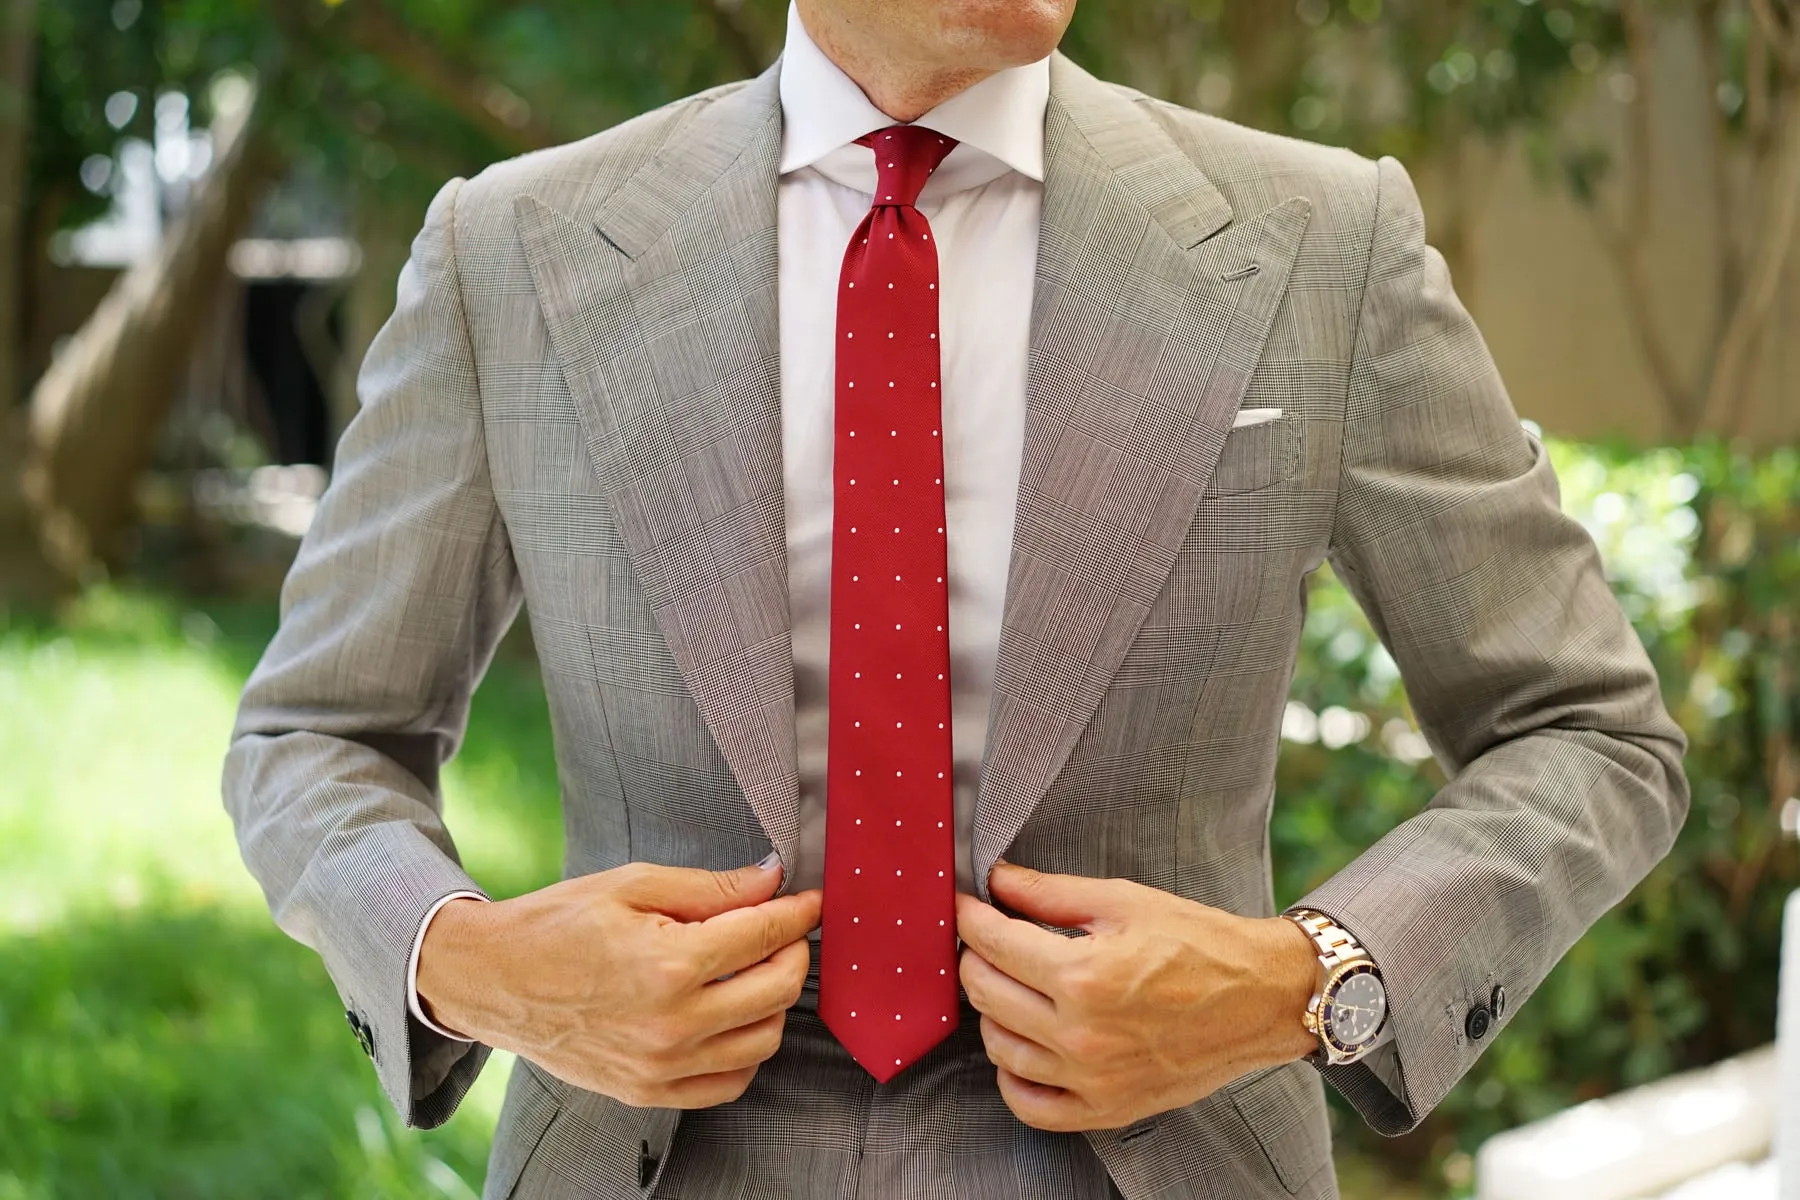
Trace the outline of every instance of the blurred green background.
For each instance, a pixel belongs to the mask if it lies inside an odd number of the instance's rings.
[[[218,774],[238,691],[275,625],[274,593],[354,402],[354,374],[431,191],[445,179],[764,67],[779,50],[785,6],[772,0],[516,3],[481,0],[0,0],[0,1197],[466,1197],[478,1192],[507,1064],[497,1059],[453,1121],[431,1133],[403,1129],[385,1104],[317,959],[277,933],[239,860],[218,797]],[[1441,1108],[1412,1136],[1381,1142],[1341,1107],[1334,1116],[1347,1196],[1466,1194],[1476,1147],[1490,1134],[1586,1099],[1761,1045],[1772,1038],[1779,901],[1800,882],[1800,520],[1800,254],[1800,7],[1791,0],[1269,0],[1088,0],[1064,48],[1095,73],[1260,127],[1402,157],[1422,185],[1433,229],[1528,416],[1550,440],[1569,510],[1589,527],[1690,738],[1694,812],[1671,859],[1577,946]],[[1316,580],[1285,736],[1273,840],[1279,901],[1295,898],[1427,801],[1440,783],[1390,660],[1345,592],[1325,574]],[[445,778],[450,824],[477,879],[504,896],[554,880],[561,856],[556,769],[527,629],[520,623],[479,691],[467,741]]]

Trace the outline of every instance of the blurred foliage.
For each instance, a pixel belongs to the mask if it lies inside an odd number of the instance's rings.
[[[1753,459],[1718,443],[1652,451],[1551,442],[1568,512],[1582,521],[1600,546],[1610,579],[1659,671],[1667,704],[1692,741],[1686,766],[1693,789],[1693,812],[1672,853],[1635,892],[1576,945],[1424,1127],[1395,1144],[1381,1145],[1341,1105],[1337,1129],[1342,1148],[1408,1162],[1429,1186],[1466,1185],[1472,1152],[1491,1134],[1587,1099],[1766,1044],[1774,1035],[1781,903],[1800,882],[1800,849],[1782,829],[1800,816],[1800,613],[1800,452],[1790,449]],[[1315,587],[1294,687],[1272,834],[1278,901],[1295,900],[1429,800],[1444,777],[1427,757],[1393,663],[1346,592],[1326,577]]]
[[[111,155],[120,136],[150,137],[157,94],[173,88],[203,101],[208,81],[221,71],[251,71],[284,81],[270,135],[304,178],[329,179],[368,203],[419,206],[439,181],[524,149],[581,136],[673,98],[758,71],[780,50],[786,0],[550,0],[529,4],[464,0],[64,0],[45,6],[33,177],[68,204],[62,225],[93,215],[99,197],[75,187],[83,161]],[[1493,137],[1523,129],[1586,187],[1606,161],[1591,145],[1563,145],[1558,116],[1616,61],[1623,45],[1618,0],[1298,0],[1294,3],[1229,4],[1222,0],[1112,0],[1079,5],[1064,49],[1091,70],[1159,95],[1275,130],[1417,160],[1475,133]],[[1670,0],[1664,10],[1718,8],[1704,0]]]
[[[75,1194],[259,1195],[262,1184],[217,1185],[229,1169],[279,1172],[267,1195],[462,1195],[442,1172],[475,1184],[498,1091],[441,1133],[397,1132],[348,1037],[318,963],[267,926],[216,808],[216,771],[233,697],[267,633],[266,616],[146,606],[99,592],[69,625],[0,628],[0,759],[15,769],[0,800],[0,872],[24,883],[1,896],[0,990],[0,1199]],[[1799,456],[1791,449],[1752,459],[1716,442],[1647,452],[1553,442],[1567,507],[1596,534],[1617,590],[1661,672],[1669,704],[1692,738],[1693,815],[1668,862],[1577,945],[1424,1128],[1397,1143],[1378,1143],[1342,1108],[1337,1129],[1345,1153],[1396,1162],[1431,1191],[1466,1187],[1470,1153],[1489,1133],[1582,1099],[1747,1048],[1772,1036],[1779,899],[1800,881],[1800,857],[1779,831],[1784,804],[1800,793]],[[263,134],[297,181],[272,221],[352,223],[383,209],[409,228],[438,183],[502,157],[603,128],[660,102],[757,71],[779,50],[785,0],[63,0],[43,5],[30,186],[38,233],[99,215],[121,138],[153,139],[160,95],[191,96],[201,126],[219,80],[254,74],[273,99]],[[1237,120],[1420,163],[1484,139],[1520,136],[1545,174],[1590,201],[1613,166],[1596,133],[1564,118],[1595,87],[1625,101],[1640,89],[1625,55],[1627,0],[1087,0],[1064,47],[1095,73]],[[1278,899],[1296,898],[1427,802],[1442,780],[1413,725],[1396,669],[1347,595],[1323,572],[1315,587],[1289,716],[1273,832]],[[545,883],[557,870],[556,780],[542,701],[528,665],[502,659],[484,686],[469,739],[450,775],[452,818],[478,877],[502,894]],[[1743,0],[1657,0],[1657,20],[1694,22],[1716,49],[1715,118],[1741,133],[1757,79]],[[270,1151],[248,1167],[232,1156],[253,1143]]]
[[[342,1005],[317,956],[279,932],[239,857],[219,796],[219,771],[240,688],[275,627],[272,603],[211,603],[101,587],[55,619],[0,618],[0,1014],[0,1200],[143,1200],[272,1198],[470,1200],[479,1193],[510,1059],[499,1055],[449,1125],[428,1132],[403,1128],[345,1025]],[[496,659],[475,700],[469,735],[446,775],[447,810],[471,870],[501,896],[552,882],[561,867],[562,832],[547,710],[533,662],[509,651]]]

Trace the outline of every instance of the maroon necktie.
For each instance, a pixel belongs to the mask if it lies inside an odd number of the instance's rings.
[[[857,139],[873,150],[879,177],[871,210],[851,238],[842,270],[837,311],[834,501],[830,612],[827,821],[819,1012],[835,1036],[877,1080],[885,1083],[946,1037],[957,1024],[954,836],[937,253],[928,221],[914,205],[920,190],[956,142],[922,126],[897,125]]]

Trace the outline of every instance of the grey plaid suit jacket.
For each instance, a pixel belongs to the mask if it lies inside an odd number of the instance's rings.
[[[1329,558],[1399,662],[1427,737],[1453,779],[1433,803],[1304,900],[1353,930],[1384,968],[1403,1080],[1395,1093],[1359,1064],[1331,1078],[1379,1131],[1410,1129],[1489,1044],[1466,1018],[1502,984],[1518,1006],[1572,942],[1663,855],[1685,814],[1684,744],[1583,530],[1563,516],[1545,451],[1520,427],[1485,347],[1425,239],[1419,203],[1401,167],[1243,129],[1095,79],[1059,54],[1053,63],[1022,481],[972,855],[981,887],[998,855],[1048,871],[1127,878],[1246,915],[1273,912],[1267,835],[1280,728],[1311,572]],[[442,1123],[469,1087],[488,1050],[436,1038],[408,1016],[406,966],[420,916],[444,893],[473,887],[440,820],[438,769],[458,748],[471,692],[522,602],[528,606],[554,722],[571,875],[641,860],[724,869],[797,847],[798,817],[784,527],[777,323],[778,64],[760,77],[676,102],[577,144],[500,165],[436,198],[401,280],[397,310],[371,351],[337,471],[282,594],[282,626],[246,689],[223,783],[244,853],[284,930],[320,951],[390,1097],[410,1123]],[[1319,1072],[1301,1063],[1251,1075],[1201,1102],[1120,1131],[1056,1136],[1025,1128],[1001,1104],[974,1022],[889,1087],[875,1087],[822,1030],[812,991],[791,1014],[783,1048],[740,1102],[695,1114],[629,1109],[522,1062],[512,1076],[487,1181],[488,1197],[1324,1197],[1336,1194]],[[1280,420],[1233,430],[1239,407],[1280,407]]]

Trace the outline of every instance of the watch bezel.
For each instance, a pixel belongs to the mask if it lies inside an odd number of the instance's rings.
[[[1354,1058],[1369,1049],[1380,1037],[1391,1014],[1386,1009],[1386,988],[1380,972],[1371,959],[1365,959],[1343,964],[1332,970],[1319,992],[1317,1030],[1318,1036],[1337,1057]],[[1332,1012],[1337,994],[1349,979],[1362,974],[1370,975],[1381,989],[1384,1005],[1382,1019],[1366,1038],[1353,1043],[1347,1042],[1337,1036]]]

